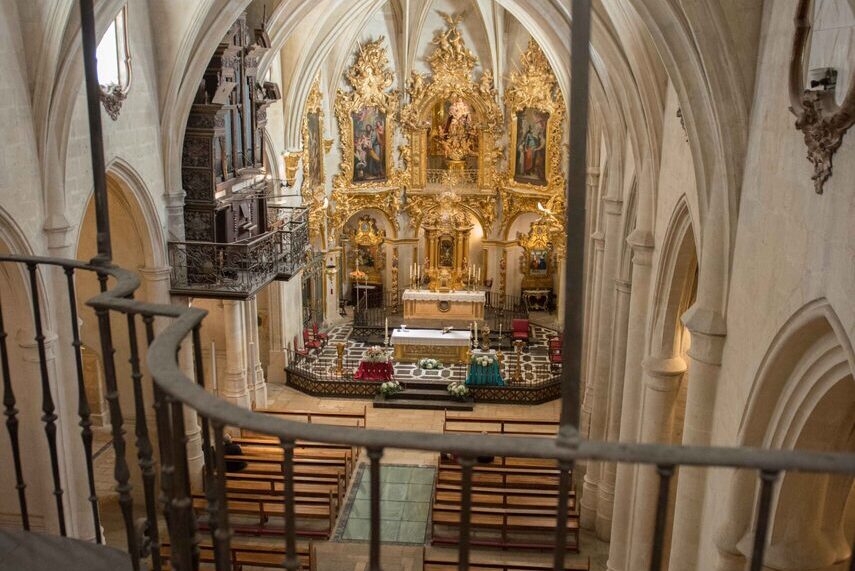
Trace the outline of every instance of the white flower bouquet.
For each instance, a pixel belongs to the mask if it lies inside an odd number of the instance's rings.
[[[367,349],[363,355],[363,360],[367,362],[376,363],[385,363],[391,361],[391,355],[382,347],[378,346],[374,346]]]
[[[488,367],[494,363],[493,357],[486,355],[477,356],[473,357],[472,362],[473,365],[477,365],[483,367]]]
[[[423,358],[418,361],[419,368],[429,370],[438,370],[443,369],[443,363],[437,359],[429,358]]]
[[[390,396],[400,392],[404,389],[398,381],[388,381],[382,383],[379,388],[378,392],[384,396]]]
[[[470,396],[470,390],[463,382],[455,381],[447,385],[447,391],[452,398],[459,400],[464,400]]]

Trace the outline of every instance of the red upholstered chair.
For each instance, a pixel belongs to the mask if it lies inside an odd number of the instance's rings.
[[[529,331],[529,319],[512,319],[512,341],[522,340],[528,345],[530,336]]]
[[[563,362],[562,355],[563,338],[559,334],[550,338],[548,344],[548,355],[551,369],[554,371],[560,368]]]
[[[311,337],[308,329],[303,329],[303,343],[306,350],[312,350],[321,351],[321,341],[311,339]]]
[[[328,334],[319,332],[319,325],[315,322],[312,327],[312,332],[314,340],[319,341],[323,347],[328,343]]]
[[[301,349],[299,344],[299,340],[297,335],[295,335],[293,340],[294,346],[294,350],[295,354],[299,357],[308,357],[309,353],[308,349],[305,348]]]

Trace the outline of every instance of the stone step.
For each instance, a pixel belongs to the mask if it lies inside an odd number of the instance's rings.
[[[442,400],[450,398],[445,387],[431,388],[414,388],[408,383],[406,389],[402,392],[386,398],[397,400],[403,399],[416,400]]]
[[[472,411],[475,404],[471,401],[457,401],[449,399],[445,400],[418,400],[402,398],[398,399],[384,399],[378,396],[374,401],[373,406],[376,408],[439,410]]]

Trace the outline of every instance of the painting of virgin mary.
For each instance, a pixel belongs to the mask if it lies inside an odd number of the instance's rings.
[[[323,150],[321,140],[319,114],[316,112],[311,112],[307,114],[308,137],[308,154],[309,160],[308,169],[308,181],[310,188],[314,188],[320,185],[323,181]]]
[[[549,113],[532,108],[525,108],[517,114],[516,154],[514,178],[515,182],[545,186],[547,182],[546,170],[547,144],[546,136],[549,117]]]

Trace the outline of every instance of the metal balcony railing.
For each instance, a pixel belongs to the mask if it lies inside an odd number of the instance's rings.
[[[555,505],[554,570],[564,570],[571,471],[578,461],[622,462],[655,466],[660,480],[651,549],[650,571],[661,571],[670,483],[676,466],[725,467],[757,473],[760,483],[750,571],[762,568],[775,484],[781,474],[788,471],[855,475],[855,455],[743,448],[693,447],[584,441],[579,434],[581,303],[574,303],[581,289],[584,206],[568,208],[568,238],[565,282],[568,298],[563,354],[561,422],[557,438],[394,431],[305,423],[264,414],[229,404],[208,392],[202,358],[201,329],[206,312],[196,307],[144,303],[132,299],[140,283],[135,274],[112,265],[95,53],[96,45],[92,0],[80,0],[95,191],[98,256],[90,263],[61,259],[3,255],[0,260],[8,276],[24,275],[37,351],[42,413],[41,420],[19,413],[16,395],[33,389],[32,380],[11,364],[3,313],[7,292],[0,292],[0,369],[3,385],[3,402],[22,527],[30,530],[27,479],[49,477],[53,490],[59,534],[68,533],[63,499],[68,483],[61,468],[56,429],[66,423],[79,422],[92,522],[98,543],[103,543],[93,467],[91,415],[84,385],[75,277],[83,273],[95,274],[102,292],[85,303],[97,317],[115,463],[114,477],[124,529],[128,569],[189,571],[199,568],[201,535],[193,507],[188,460],[185,407],[198,413],[204,462],[204,501],[217,571],[231,568],[231,524],[226,502],[224,430],[231,426],[274,437],[281,447],[285,529],[283,568],[293,571],[299,569],[296,532],[294,449],[298,440],[366,447],[370,472],[370,516],[369,571],[381,571],[380,462],[386,448],[455,453],[461,465],[461,489],[458,570],[469,569],[471,531],[473,464],[482,455],[554,459],[560,467],[560,483]],[[584,205],[590,17],[590,1],[573,0],[571,123],[571,155],[568,182],[568,205]],[[20,441],[20,426],[43,423],[51,469],[50,474],[27,474],[22,443],[30,457],[39,448]],[[68,331],[58,331],[59,343],[71,349],[75,368],[51,373],[44,323],[68,323]],[[77,418],[60,418],[51,388],[67,373],[73,377],[78,388]],[[137,460],[128,459],[126,430],[119,390],[131,390]],[[130,388],[120,388],[114,352],[121,345],[130,354]],[[131,477],[132,465],[142,473],[142,517],[138,517]],[[183,344],[190,352],[195,377],[189,378],[178,363],[178,350]],[[143,330],[147,351],[146,362],[150,377],[142,372],[138,328]],[[68,320],[59,319],[62,310],[54,292],[66,290]],[[51,298],[51,320],[43,313],[42,300]],[[159,547],[169,541],[169,563],[163,560]],[[153,405],[156,424],[147,425],[146,412]],[[237,262],[229,262],[236,272],[247,271]],[[155,335],[155,321],[165,327]],[[268,258],[277,258],[273,247]],[[44,292],[41,283],[53,286]]]

